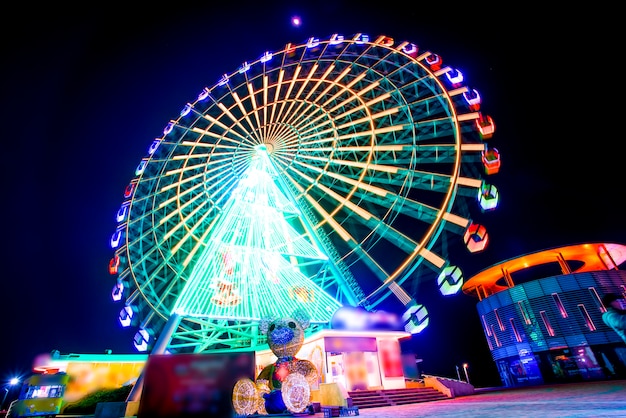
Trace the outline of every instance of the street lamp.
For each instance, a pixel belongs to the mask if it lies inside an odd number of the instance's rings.
[[[463,367],[466,379],[466,381],[468,384],[470,383],[468,373],[468,364],[464,362]]]
[[[1,403],[0,404],[0,410],[3,410],[4,402],[5,404],[6,399],[11,387],[18,383],[19,383],[19,379],[14,377],[15,378],[10,379],[8,386],[5,386],[4,389],[5,392]]]

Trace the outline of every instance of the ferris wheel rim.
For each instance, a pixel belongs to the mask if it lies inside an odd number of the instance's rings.
[[[411,42],[394,43],[392,39],[383,36],[371,41],[358,34],[337,44],[337,34],[326,40],[311,38],[301,45],[286,44],[285,48],[274,53],[266,52],[257,59],[224,76],[211,88],[204,88],[195,101],[186,104],[178,117],[167,124],[161,138],[155,138],[148,155],[137,168],[131,199],[127,202],[127,212],[141,214],[136,218],[128,217],[123,224],[124,244],[115,254],[126,252],[128,266],[119,276],[119,280],[134,281],[134,300],[142,302],[151,315],[167,320],[171,305],[166,299],[177,283],[157,281],[160,274],[184,281],[186,267],[211,228],[198,228],[200,221],[186,222],[195,215],[185,211],[185,205],[194,205],[189,194],[203,191],[207,201],[197,205],[196,212],[207,211],[202,221],[218,212],[227,194],[222,190],[215,194],[207,193],[207,185],[219,176],[232,189],[239,179],[257,146],[264,145],[299,202],[304,202],[318,212],[316,230],[330,229],[330,236],[354,242],[340,251],[341,260],[351,266],[369,257],[367,266],[377,269],[379,286],[365,292],[367,299],[377,296],[379,303],[395,291],[421,261],[440,267],[447,263],[444,257],[432,252],[445,223],[455,223],[462,228],[470,221],[452,213],[463,162],[462,124],[472,120],[470,109],[461,114],[444,79],[445,71],[435,70],[425,62],[432,53],[413,54]],[[438,119],[419,118],[421,100],[438,109],[442,130],[446,130],[446,142],[421,147],[416,138],[421,125],[440,123]],[[404,215],[401,210],[426,213],[429,219],[426,231],[419,239],[407,236],[394,225],[394,220]],[[381,68],[374,71],[370,61],[383,62],[399,74],[407,67],[420,76],[410,81],[431,93],[426,99],[408,96],[411,89]],[[400,240],[404,258],[390,271],[380,254],[379,242],[390,237]],[[442,196],[435,205],[412,198],[414,176],[424,183],[429,180]],[[157,152],[166,146],[185,150],[167,157],[172,166],[177,157],[182,163],[173,168],[164,165],[149,173]],[[434,157],[423,157],[436,149],[447,155],[449,168],[445,173],[416,169],[421,165],[435,165]],[[311,98],[333,89],[343,102],[324,97],[334,108],[325,107]],[[161,260],[158,270],[148,282],[143,275],[150,257]],[[309,51],[327,51],[337,45],[344,49],[361,48],[370,52],[315,54]],[[298,85],[309,97],[279,97],[280,88],[296,90]],[[186,258],[174,262],[171,253],[194,243]],[[183,230],[186,242],[168,243],[174,229]],[[358,65],[354,62],[374,50],[385,50],[380,55]],[[289,119],[270,119],[273,114],[296,109],[297,113]],[[193,172],[196,155],[203,155],[207,162],[201,170]],[[345,226],[352,221],[360,222],[361,233],[358,237]],[[158,217],[158,208],[172,203],[171,211],[177,214]],[[232,153],[227,164],[218,159],[220,146]],[[158,193],[176,190],[168,204]],[[147,253],[140,253],[134,247],[152,241]],[[254,110],[233,116],[248,101]],[[465,178],[463,185],[476,188],[480,180]],[[283,60],[280,65],[270,68],[268,62],[279,55]],[[388,205],[379,203],[378,195],[392,196]],[[190,173],[202,180],[190,188]],[[329,109],[349,120],[341,124]],[[289,60],[287,55],[300,53],[300,60]],[[316,76],[315,69],[325,65],[325,71]],[[354,77],[345,85],[340,83],[345,76]],[[378,101],[389,103],[388,107],[376,107]],[[320,87],[305,91],[306,83]],[[257,67],[259,72],[254,77],[248,71]],[[253,118],[265,118],[263,123],[254,123]],[[373,171],[387,172],[387,178],[382,174],[371,175]],[[378,91],[378,96],[367,97],[370,91]],[[386,178],[396,187],[387,189]],[[299,175],[310,179],[302,185]],[[329,205],[329,194],[337,202]],[[470,152],[482,150],[476,144]],[[341,72],[332,66],[344,65]],[[274,92],[276,101],[267,100]],[[402,169],[404,178],[396,179]],[[386,211],[382,215],[371,208]],[[205,100],[210,104],[200,110]],[[309,161],[323,161],[315,166]],[[361,117],[349,119],[352,113]],[[178,215],[178,223],[170,221]],[[394,61],[402,56],[401,64]],[[432,133],[433,140],[441,137]],[[193,121],[185,121],[191,114]]]

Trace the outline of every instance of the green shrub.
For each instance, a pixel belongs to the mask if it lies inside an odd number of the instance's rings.
[[[78,400],[67,404],[63,406],[62,411],[63,414],[87,414],[91,415],[95,413],[96,407],[98,403],[113,402],[124,402],[127,398],[133,386],[134,385],[128,385],[120,388],[112,389],[102,389],[89,394]]]

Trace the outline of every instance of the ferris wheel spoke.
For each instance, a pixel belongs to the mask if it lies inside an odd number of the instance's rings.
[[[282,85],[282,77],[285,73],[281,71],[280,76],[281,76],[274,86],[274,97],[272,101],[267,105],[271,108],[268,125],[269,123],[269,128],[268,137],[272,137],[275,136],[274,131],[277,125],[275,124],[279,121],[276,117],[276,114],[281,98],[280,94]]]
[[[388,279],[390,272],[387,272],[379,263],[380,259],[374,257],[373,253],[364,250],[362,246],[357,244],[355,241],[347,241],[348,245],[350,248],[350,252],[346,254],[345,261],[349,266],[353,266],[358,260],[358,264],[364,264],[368,269],[379,281],[383,282]],[[369,300],[369,297],[365,298]]]
[[[227,126],[215,119],[211,118],[215,123],[220,125],[224,129],[224,133],[220,137],[221,139],[230,140],[237,146],[243,143],[253,147],[256,144],[250,138],[256,138],[256,141],[261,140],[255,132],[257,131],[246,113],[244,120],[248,123],[249,127],[247,128],[241,123],[241,119],[233,114],[231,110],[220,104],[220,109],[225,116],[230,119],[233,125],[231,126]],[[240,103],[237,103],[231,108],[239,110],[241,105]],[[232,126],[239,128],[241,133],[233,129]]]
[[[300,135],[305,136],[310,133],[314,134],[324,128],[324,125],[328,126],[330,121],[326,120],[320,122],[321,120],[326,118],[326,116],[322,109],[313,106],[313,104],[306,104],[306,108],[302,109],[305,105],[305,102],[302,102],[298,109],[293,110],[293,117],[285,121],[289,128],[300,133]]]

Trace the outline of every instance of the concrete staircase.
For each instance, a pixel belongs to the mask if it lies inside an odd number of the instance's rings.
[[[448,399],[446,395],[439,391],[431,387],[410,387],[412,388],[379,390],[361,390],[348,392],[354,406],[360,409],[369,408],[425,402]]]

